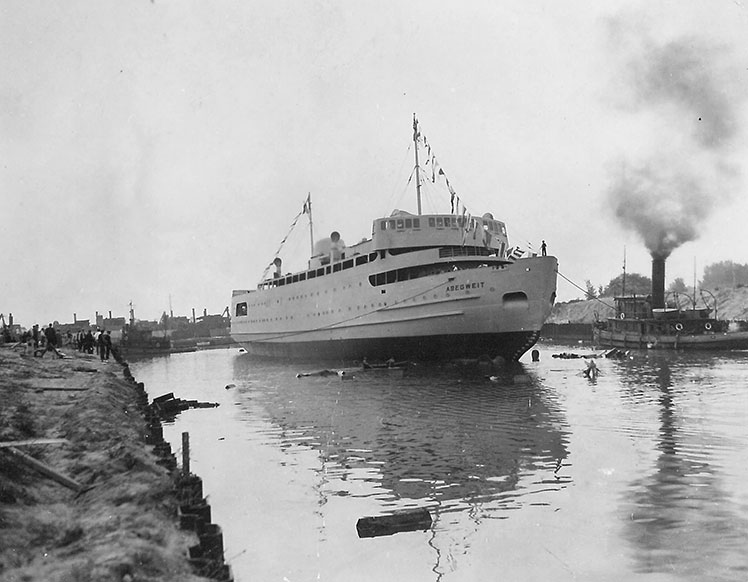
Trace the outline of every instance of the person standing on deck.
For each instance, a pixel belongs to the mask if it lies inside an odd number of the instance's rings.
[[[541,256],[547,256],[547,246],[545,240],[542,240],[541,245]]]

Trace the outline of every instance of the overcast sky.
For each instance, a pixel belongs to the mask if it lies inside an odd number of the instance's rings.
[[[338,230],[348,245],[371,235],[371,221],[397,208],[416,212],[415,190],[408,180],[413,164],[411,144],[413,112],[458,196],[473,215],[488,212],[506,222],[511,244],[525,247],[547,241],[549,253],[558,257],[560,273],[579,285],[604,285],[621,272],[625,247],[628,271],[649,275],[650,263],[646,227],[654,228],[668,248],[667,281],[679,276],[689,283],[710,263],[727,260],[748,264],[747,183],[748,7],[740,0],[643,2],[529,1],[480,2],[282,1],[66,1],[4,0],[0,5],[0,194],[3,238],[0,256],[0,311],[26,325],[93,317],[96,311],[124,317],[132,300],[138,319],[155,319],[171,307],[175,314],[220,313],[230,302],[232,288],[254,288],[306,197],[311,192],[316,239]],[[309,252],[309,232],[302,222],[281,253],[286,269],[304,268]],[[425,193],[424,212],[449,212],[449,192],[433,187]],[[583,293],[559,277],[559,300],[580,297]]]

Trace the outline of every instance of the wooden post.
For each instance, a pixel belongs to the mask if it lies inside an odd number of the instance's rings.
[[[0,448],[14,447],[39,445],[60,444],[68,444],[71,442],[63,438],[52,438],[50,439],[31,439],[19,441],[6,441],[0,442]]]
[[[82,485],[75,481],[60,473],[43,463],[13,447],[4,448],[13,455],[18,460],[32,467],[41,473],[51,478],[61,484],[75,491],[80,492],[86,490]]]
[[[185,476],[190,474],[190,462],[189,439],[189,432],[182,432],[182,471]]]

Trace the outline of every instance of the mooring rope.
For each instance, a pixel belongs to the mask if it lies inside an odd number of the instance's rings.
[[[557,269],[556,273],[570,284],[586,294],[587,294],[587,290],[581,287],[564,275]],[[595,296],[591,298],[597,301],[607,307],[612,309],[613,307]]]

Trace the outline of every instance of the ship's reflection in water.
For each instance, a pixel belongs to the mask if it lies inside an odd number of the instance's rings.
[[[467,517],[476,527],[484,519],[506,519],[509,511],[534,502],[532,493],[564,489],[568,480],[559,469],[567,455],[564,419],[552,392],[520,367],[492,382],[478,371],[467,373],[451,368],[416,368],[403,375],[387,370],[357,372],[354,379],[342,380],[337,376],[294,377],[295,368],[238,357],[234,363],[234,377],[238,384],[237,401],[252,415],[259,404],[270,419],[280,447],[287,450],[301,445],[318,451],[320,458],[318,493],[320,506],[333,497],[367,498],[369,511],[379,515],[415,507],[429,507],[435,522],[430,544],[439,554],[438,532]],[[465,548],[448,548],[447,552],[461,551]]]
[[[177,450],[184,430],[190,432],[193,470],[203,478],[216,522],[223,528],[227,558],[238,581],[275,580],[458,582],[465,580],[611,580],[633,582],[696,580],[748,580],[748,429],[748,354],[673,354],[640,351],[627,360],[596,360],[601,373],[594,381],[583,377],[584,361],[550,357],[579,347],[544,345],[540,363],[528,362],[492,383],[485,372],[424,365],[404,375],[387,371],[358,372],[355,379],[341,380],[337,375],[296,377],[297,373],[323,369],[326,364],[289,365],[253,359],[229,349],[176,355],[131,365],[135,377],[145,383],[151,397],[171,391],[181,398],[221,402],[218,408],[186,411],[163,432]],[[426,507],[434,519],[430,530],[359,539],[357,519]]]
[[[637,571],[644,573],[667,573],[681,580],[748,580],[748,570],[745,558],[748,541],[748,523],[740,499],[729,495],[723,479],[729,476],[732,455],[740,445],[714,430],[723,422],[728,434],[732,423],[745,434],[746,400],[742,398],[742,406],[729,410],[729,405],[712,404],[725,387],[719,382],[720,359],[706,356],[685,357],[653,353],[646,358],[625,363],[620,368],[624,396],[633,407],[655,408],[659,425],[653,433],[656,456],[648,473],[632,481],[622,495],[621,504],[626,537],[631,543]]]

